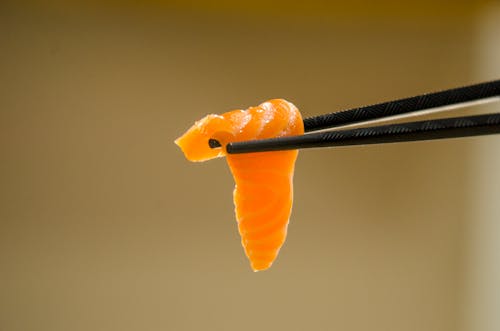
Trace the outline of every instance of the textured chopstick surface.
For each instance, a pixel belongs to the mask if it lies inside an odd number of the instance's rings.
[[[308,118],[304,118],[304,128],[306,132],[356,123],[376,119],[404,114],[429,109],[494,97],[500,95],[500,80],[486,82],[432,93],[376,104]]]
[[[231,143],[226,146],[227,152],[231,154],[270,151],[286,150],[303,148],[326,147],[401,142],[453,138],[495,134],[500,133],[500,114],[491,114],[422,121],[387,125],[349,130],[327,131],[295,136]]]

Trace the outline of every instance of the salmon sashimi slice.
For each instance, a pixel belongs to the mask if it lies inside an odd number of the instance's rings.
[[[291,103],[282,99],[275,99],[245,110],[235,110],[219,115],[209,115],[198,121],[175,142],[181,149],[189,161],[199,162],[225,156],[235,181],[235,188],[233,193],[236,217],[244,249],[253,270],[258,271],[268,269],[276,258],[286,238],[293,200],[293,178],[295,162],[298,154],[297,150],[240,154],[227,154],[224,147],[231,142],[287,136],[300,135],[304,133],[303,120],[297,108]],[[209,144],[210,139],[216,140],[222,147],[212,149]]]

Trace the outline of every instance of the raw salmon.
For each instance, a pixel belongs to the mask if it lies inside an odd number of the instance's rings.
[[[240,154],[226,154],[225,145],[231,142],[304,134],[303,119],[298,110],[293,104],[282,99],[275,99],[245,110],[235,110],[219,115],[208,115],[196,123],[183,135],[175,141],[182,150],[188,160],[197,162],[225,156],[235,181],[234,197],[235,211],[244,250],[254,271],[265,270],[271,266],[286,238],[293,199],[293,179],[294,167],[298,152],[297,150]],[[209,139],[216,139],[221,146],[220,148],[210,148]]]

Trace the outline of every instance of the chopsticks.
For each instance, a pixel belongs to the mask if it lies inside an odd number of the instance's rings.
[[[245,142],[231,143],[226,146],[227,152],[231,154],[284,150],[319,147],[350,146],[355,145],[389,143],[464,137],[500,133],[500,113],[483,115],[414,122],[349,130],[329,131],[297,136],[293,136],[270,139],[256,140]]]
[[[431,93],[352,109],[308,118],[304,119],[304,128],[307,133],[303,135],[229,143],[226,147],[226,151],[231,154],[285,150],[305,148],[343,146],[402,142],[487,135],[500,133],[500,113],[413,122],[343,130],[338,127],[343,127],[396,119],[410,115],[426,113],[449,109],[454,109],[472,105],[500,100],[500,80],[488,82]],[[336,130],[313,132],[313,131],[336,128]]]

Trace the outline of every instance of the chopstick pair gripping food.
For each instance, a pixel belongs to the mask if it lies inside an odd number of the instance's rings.
[[[497,100],[500,95],[500,80],[377,104],[304,119],[292,103],[282,99],[271,100],[245,110],[235,110],[219,115],[208,115],[196,123],[175,142],[181,149],[188,160],[197,162],[225,156],[235,181],[234,200],[236,217],[243,247],[254,271],[265,270],[271,266],[286,238],[293,199],[293,179],[294,167],[299,148],[340,146],[451,138],[500,133],[500,114],[492,114],[368,127],[359,129],[311,132],[328,128],[355,125],[362,122],[392,119],[421,111],[454,108]]]
[[[317,116],[303,119],[306,135],[229,143],[226,147],[227,153],[232,154],[293,149],[387,143],[442,139],[494,134],[500,133],[500,113],[412,122],[350,129],[343,129],[349,127],[363,125],[437,112],[492,102],[500,100],[500,80],[487,82],[421,95]],[[331,128],[335,130],[324,131]]]

